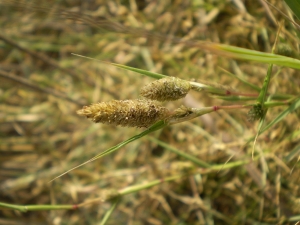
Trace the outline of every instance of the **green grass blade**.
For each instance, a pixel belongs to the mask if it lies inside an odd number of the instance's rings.
[[[201,167],[208,168],[211,166],[207,163],[191,155],[177,149],[155,138],[151,137],[149,137],[150,140],[164,148],[175,153],[176,154],[186,159],[187,159],[192,162]]]
[[[152,72],[145,70],[140,69],[128,66],[123,65],[121,64],[113,63],[96,59],[88,57],[73,53],[70,53],[73,55],[84,58],[94,60],[99,62],[104,63],[115,66],[116,67],[127,70],[142,74],[143,75],[153,78],[158,79],[160,79],[168,76],[161,74]]]
[[[262,129],[261,130],[259,134],[260,134],[267,130],[272,126],[279,122],[283,119],[289,114],[294,111],[299,107],[300,107],[300,98],[299,98],[285,110],[281,113],[270,123]]]
[[[153,132],[163,128],[167,126],[169,124],[163,120],[162,120],[160,121],[159,121],[154,124],[146,130],[137,135],[134,136],[102,152],[97,155],[89,160],[67,171],[61,174],[50,181],[51,182],[60,177],[72,171],[73,170],[78,168],[86,164],[94,161],[117,150],[126,145],[147,135]]]
[[[116,67],[124,69],[131,71],[136,72],[141,74],[152,78],[159,79],[166,77],[168,76],[161,74],[152,72],[145,70],[140,69],[128,66],[122,65],[123,64],[110,63],[110,65],[116,66]]]
[[[244,84],[255,90],[259,92],[262,89],[256,85],[253,84],[249,82],[245,79],[230,72],[224,69],[222,69],[224,72],[232,77],[237,79]]]
[[[270,64],[268,69],[267,74],[264,80],[264,82],[258,97],[257,99],[257,103],[261,104],[262,105],[264,104],[268,89],[269,84],[272,71],[273,65],[274,64]]]
[[[227,101],[251,101],[256,99],[255,97],[239,96],[211,96],[213,97]],[[272,94],[272,99],[275,100],[288,100],[293,98],[296,96],[281,94],[274,94],[273,96]],[[286,103],[284,102],[276,102],[278,103],[272,102],[265,102],[264,105],[264,107],[274,107],[275,105],[279,106],[280,105],[286,105]]]
[[[216,54],[220,54],[224,55],[228,57],[235,58],[241,60],[245,60],[258,62],[263,63],[274,64],[286,67],[288,67],[296,69],[300,69],[300,60],[284,56],[271,53],[267,53],[238,47],[222,44],[210,44],[212,45],[208,47],[208,50],[216,52]]]
[[[284,0],[287,5],[288,5],[291,10],[299,20],[300,18],[300,0]]]
[[[65,209],[69,210],[76,209],[75,205],[19,205],[11,204],[0,202],[0,207],[12,209],[13,210],[17,210],[22,212],[33,211],[37,211],[48,210],[46,211],[53,210],[60,210]]]
[[[218,99],[221,99],[227,101],[233,101],[231,102],[238,101],[252,101],[257,99],[254,97],[238,96],[212,96]]]
[[[297,155],[300,155],[300,144],[299,144],[295,146],[291,151],[285,158],[285,160],[289,162],[290,161]]]
[[[110,208],[105,214],[105,215],[102,220],[100,224],[101,225],[105,225],[107,222],[112,213],[113,212],[120,201],[120,198],[119,197],[115,199],[114,200]]]
[[[163,120],[156,123],[146,130],[141,133],[130,138],[108,149],[102,152],[91,159],[91,161],[93,161],[111,153],[126,145],[143,137],[153,132],[163,128],[167,126],[168,124],[164,121]]]

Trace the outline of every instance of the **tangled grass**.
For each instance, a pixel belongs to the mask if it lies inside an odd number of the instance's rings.
[[[229,2],[217,1],[192,2],[186,1],[94,1],[84,2],[68,1],[45,3],[31,1],[19,2],[0,0],[0,22],[2,31],[0,35],[1,122],[0,129],[0,180],[1,199],[0,224],[114,224],[294,224],[300,220],[299,124],[299,90],[300,85],[297,49],[299,45],[298,30],[284,17],[262,1]],[[166,108],[175,115],[169,125],[163,121],[151,120],[150,128],[144,129],[117,127],[107,124],[94,124],[76,114],[77,110],[92,103],[117,101],[140,98],[140,89],[154,81],[148,77],[141,77],[129,68],[138,68],[143,75],[165,79],[159,73],[189,81],[188,89],[192,89],[184,99],[163,103]],[[272,47],[282,44],[289,45],[292,59],[272,54]],[[112,62],[117,67],[72,56],[73,52]],[[85,162],[92,162],[84,165],[49,183],[51,179]],[[289,10],[279,1],[270,1],[283,12]],[[247,111],[254,106],[250,116],[263,120],[249,121]],[[285,21],[275,42],[279,28],[276,21]],[[253,157],[253,140],[258,133],[255,148]],[[258,102],[262,87],[266,87],[264,94]],[[263,84],[267,74],[270,82],[267,86]],[[267,73],[272,63],[274,69]],[[172,84],[167,87],[178,87]]]

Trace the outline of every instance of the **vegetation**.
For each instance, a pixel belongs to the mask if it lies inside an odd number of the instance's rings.
[[[0,37],[0,83],[1,111],[0,142],[1,166],[0,223],[10,224],[296,224],[300,219],[300,125],[299,120],[300,90],[299,29],[287,5],[298,10],[296,2],[271,1],[276,8],[264,1],[227,2],[223,1],[57,1],[48,2],[0,0],[0,22],[2,30]],[[78,57],[78,54],[94,58],[98,61]]]

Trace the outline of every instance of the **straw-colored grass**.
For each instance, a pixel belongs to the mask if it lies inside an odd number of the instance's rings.
[[[284,16],[261,1],[140,1],[85,1],[49,2],[0,0],[0,169],[0,224],[105,224],[229,224],[294,224],[300,220],[300,192],[299,151],[300,147],[299,98],[300,81],[299,60],[276,55],[272,53],[279,27],[278,20],[284,24],[278,35],[277,45],[281,43],[288,44],[294,53],[293,58],[297,57],[299,31]],[[145,128],[113,126],[108,124],[94,123],[76,114],[83,106],[99,102],[107,102],[140,98],[140,89],[158,78],[162,78],[161,74],[189,81],[186,98],[173,101],[160,103],[174,115]],[[248,121],[248,108],[259,103],[267,113],[262,127],[259,131],[259,121]],[[274,64],[266,95],[258,101],[270,64]],[[288,10],[281,1],[270,1],[286,15]],[[78,57],[70,53],[83,54],[106,62],[98,62]],[[54,178],[91,159],[98,158],[50,182]],[[135,68],[148,72],[146,76],[130,71]],[[253,144],[256,134],[260,134],[253,149]],[[202,108],[207,111],[198,111],[194,108]],[[258,116],[264,118],[263,111]],[[124,29],[123,25],[132,28]]]

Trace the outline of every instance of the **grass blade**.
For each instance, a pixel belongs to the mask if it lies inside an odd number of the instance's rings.
[[[296,69],[300,69],[300,60],[284,56],[271,53],[267,53],[248,49],[233,46],[222,44],[212,44],[206,43],[207,47],[203,46],[203,48],[221,55],[242,60],[254,61],[256,62],[274,64],[281,66],[288,67]]]
[[[222,68],[221,69],[221,70],[232,77],[237,79],[244,84],[248,86],[256,91],[260,92],[259,91],[262,89],[256,85],[253,84],[249,82],[245,79],[230,72]]]
[[[100,224],[101,225],[105,225],[112,213],[113,212],[120,201],[120,198],[116,198],[116,200],[115,198],[110,208],[105,214],[105,215],[102,220]]]
[[[159,121],[146,130],[137,135],[134,136],[112,147],[100,153],[94,157],[87,161],[65,172],[56,177],[49,182],[51,182],[60,177],[86,164],[94,161],[117,150],[124,146],[149,134],[153,132],[163,128],[167,126],[169,124],[162,120],[160,121]]]
[[[298,108],[300,107],[300,98],[298,98],[298,100],[297,98],[293,104],[292,104],[285,110],[281,113],[270,123],[262,129],[260,130],[259,134],[260,134],[267,130],[272,126],[284,119],[287,115],[294,111]]]
[[[0,207],[7,208],[20,211],[22,212],[33,211],[50,210],[60,210],[64,209],[69,210],[76,209],[76,206],[74,205],[19,205],[11,204],[0,202]]]
[[[208,168],[211,166],[207,163],[191,155],[177,149],[155,138],[151,137],[149,137],[150,140],[159,145],[162,147],[166,148],[167,150],[171,151],[180,156],[196,164],[201,167]]]
[[[71,53],[73,55],[80,57],[97,61],[103,63],[115,66],[116,67],[127,70],[142,74],[143,75],[153,78],[158,79],[160,79],[168,76],[161,74],[152,72],[145,70],[132,67],[123,65],[121,64],[113,63],[93,58],[80,55],[79,54]]]
[[[298,145],[294,147],[291,151],[285,158],[286,161],[290,161],[297,155],[299,155],[300,157],[300,144],[298,144]]]
[[[287,5],[288,5],[291,10],[299,20],[300,18],[300,0],[284,0]]]

